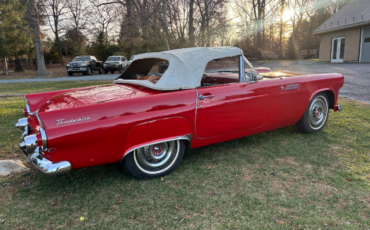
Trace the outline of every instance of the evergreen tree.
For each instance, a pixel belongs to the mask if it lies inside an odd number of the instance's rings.
[[[0,0],[0,58],[3,58],[4,63],[3,66],[3,74],[8,75],[7,62],[7,57],[16,57],[22,54],[22,48],[27,46],[29,42],[29,36],[27,36],[27,22],[23,19],[26,10],[25,6],[21,4],[20,0]]]

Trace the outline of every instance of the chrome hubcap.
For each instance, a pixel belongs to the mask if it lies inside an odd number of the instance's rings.
[[[160,143],[147,146],[144,147],[136,150],[135,153],[137,157],[139,164],[143,167],[149,169],[157,169],[162,168],[166,166],[171,163],[177,151],[176,152],[177,147],[175,141],[170,141],[168,142]]]
[[[312,103],[309,110],[309,121],[310,125],[314,128],[320,127],[325,121],[327,116],[328,109],[326,101],[321,97],[316,97]]]

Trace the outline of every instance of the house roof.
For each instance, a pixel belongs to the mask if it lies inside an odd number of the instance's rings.
[[[200,84],[203,75],[208,62],[214,59],[243,55],[243,51],[236,47],[195,47],[193,48],[188,48],[171,50],[162,52],[148,53],[136,55],[134,56],[134,60],[131,64],[114,82],[119,83],[135,84],[158,90],[167,90],[190,89],[197,88]],[[144,80],[132,80],[131,73],[131,69],[136,68],[134,63],[144,63],[140,68],[145,70],[145,66],[144,66],[146,59],[149,63],[152,58],[157,59],[163,59],[169,61],[169,66],[158,82],[154,83]]]
[[[370,0],[352,0],[343,7],[336,13],[327,20],[315,30],[314,30],[313,34],[318,34],[323,33],[349,28],[363,25],[370,24]]]

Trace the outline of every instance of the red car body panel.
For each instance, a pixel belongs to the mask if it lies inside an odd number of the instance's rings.
[[[53,162],[64,161],[70,162],[73,169],[116,162],[120,161],[123,157],[135,148],[148,144],[190,134],[192,135],[191,148],[195,148],[279,128],[296,124],[303,114],[313,96],[319,92],[325,91],[334,96],[333,100],[330,104],[332,109],[336,106],[339,89],[343,86],[344,78],[339,74],[323,74],[292,77],[282,79],[274,78],[260,80],[256,83],[240,82],[195,89],[172,91],[157,91],[137,86],[123,84],[117,85],[100,86],[28,95],[26,97],[32,110],[40,109],[38,113],[46,132],[48,141],[48,150],[43,152],[44,156]],[[209,77],[220,82],[235,78],[234,74],[210,74]],[[38,126],[33,114],[28,118],[36,131]],[[296,88],[288,90],[290,85],[300,85]],[[200,95],[209,96],[203,100],[198,99]],[[66,122],[58,125],[58,119]]]
[[[255,67],[255,70],[260,73],[265,73],[272,72],[270,68],[266,67]]]

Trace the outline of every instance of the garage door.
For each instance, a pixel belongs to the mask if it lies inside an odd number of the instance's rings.
[[[362,62],[370,62],[370,27],[363,29],[362,44],[361,61]]]

